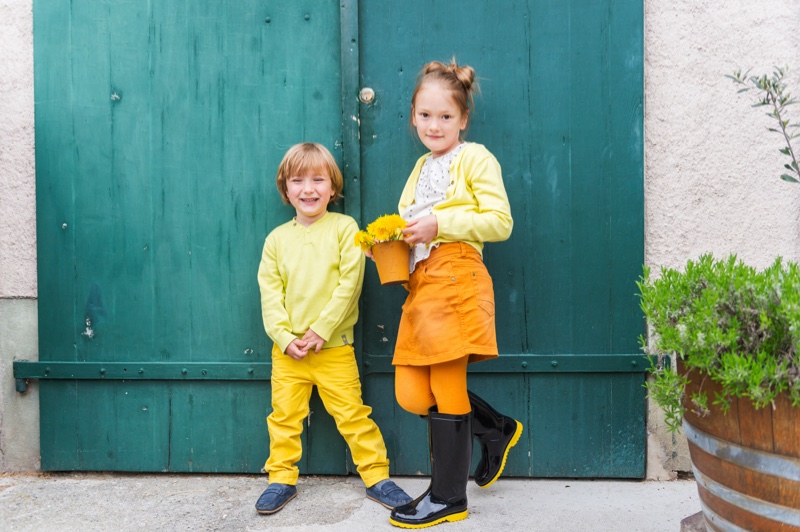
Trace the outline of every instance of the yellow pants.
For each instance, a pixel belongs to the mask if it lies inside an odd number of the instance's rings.
[[[311,351],[304,359],[297,361],[284,354],[275,345],[272,352],[272,403],[273,411],[267,418],[270,441],[270,454],[264,468],[269,474],[269,482],[296,485],[300,471],[295,465],[302,457],[301,435],[303,428],[303,421],[307,418],[312,387],[316,385],[320,396],[327,411],[335,420],[337,427],[350,449],[359,474],[368,488],[389,476],[389,462],[384,441],[377,424],[369,416],[373,410],[363,403],[359,375],[352,346],[347,345],[321,350],[318,354]]]

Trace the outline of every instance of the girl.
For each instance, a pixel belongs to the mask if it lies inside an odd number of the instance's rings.
[[[468,480],[473,436],[478,440],[482,455],[474,476],[477,485],[488,488],[501,474],[510,448],[517,443],[523,430],[521,423],[494,410],[490,405],[467,389],[467,363],[498,357],[495,327],[493,283],[482,261],[483,242],[507,240],[512,230],[510,208],[497,159],[482,145],[462,141],[462,132],[466,130],[477,85],[473,68],[457,65],[454,60],[448,65],[438,62],[427,63],[421,71],[411,102],[411,121],[422,143],[431,151],[418,160],[400,197],[399,212],[408,223],[403,235],[411,247],[409,294],[403,308],[393,363],[396,367],[396,396],[399,404],[407,411],[428,417],[431,450],[431,485],[419,498],[392,511],[390,523],[405,528],[419,528],[467,518],[466,484]]]

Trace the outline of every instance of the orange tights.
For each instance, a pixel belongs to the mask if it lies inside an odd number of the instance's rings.
[[[471,409],[467,392],[467,369],[468,357],[463,357],[452,361],[425,366],[417,366],[401,365],[395,366],[395,388],[397,401],[402,408],[412,413],[420,415],[427,415],[429,409],[433,406],[437,406],[440,413],[458,415],[469,413]]]

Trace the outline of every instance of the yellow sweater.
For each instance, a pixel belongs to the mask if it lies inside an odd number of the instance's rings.
[[[261,293],[262,317],[267,334],[283,352],[295,338],[300,338],[310,329],[326,340],[324,349],[353,343],[353,329],[358,317],[358,301],[362,287],[364,271],[364,254],[353,244],[358,228],[356,223],[350,216],[329,212],[307,228],[293,220],[274,229],[266,239],[258,272],[258,281]]]
[[[451,180],[444,201],[434,206],[433,211],[438,223],[438,234],[432,243],[449,242],[464,242],[471,245],[482,253],[483,242],[502,241],[508,239],[511,233],[513,225],[508,198],[503,183],[500,165],[494,156],[482,145],[474,143],[467,143],[451,164],[450,171]],[[414,202],[415,192],[422,167],[430,152],[418,160],[402,192],[398,207],[400,214]]]

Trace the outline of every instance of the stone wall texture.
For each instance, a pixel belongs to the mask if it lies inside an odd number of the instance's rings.
[[[36,268],[34,127],[32,6],[30,0],[0,0],[0,298],[33,298],[37,297]]]

